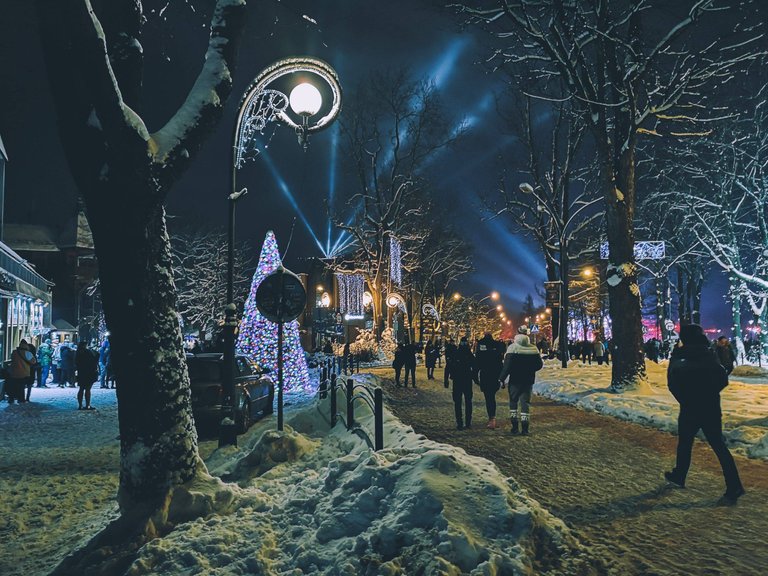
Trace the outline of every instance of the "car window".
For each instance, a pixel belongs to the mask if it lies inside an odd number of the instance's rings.
[[[240,376],[247,376],[252,374],[251,368],[248,362],[245,358],[241,357],[236,357],[238,371]]]
[[[218,362],[193,361],[188,361],[188,366],[190,378],[192,380],[221,381],[221,368]]]

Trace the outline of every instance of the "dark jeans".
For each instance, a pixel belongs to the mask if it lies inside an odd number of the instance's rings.
[[[466,425],[470,427],[472,416],[472,407],[473,389],[471,381],[463,382],[454,380],[453,383],[452,397],[454,402],[454,406],[456,422],[458,426]],[[462,417],[462,399],[463,399],[465,420]]]
[[[699,411],[681,409],[678,420],[678,432],[677,461],[673,473],[684,481],[689,470],[694,439],[700,428],[703,432],[706,439],[718,458],[725,478],[726,486],[728,491],[733,491],[741,488],[741,481],[733,458],[726,445],[722,432],[722,424],[720,412],[703,413]]]
[[[409,376],[410,373],[411,377],[412,385],[415,387],[416,378],[415,380],[416,366],[414,365],[405,365],[405,376],[404,383],[407,388]]]
[[[395,380],[396,386],[400,386],[400,380],[403,367],[404,366],[399,366],[394,368],[395,372]]]
[[[74,388],[75,382],[75,368],[69,369],[62,368],[61,371],[59,384],[68,385]]]
[[[496,417],[496,411],[497,407],[496,398],[495,398],[497,390],[493,389],[484,389],[483,392],[485,400],[486,409],[489,419],[492,419]]]

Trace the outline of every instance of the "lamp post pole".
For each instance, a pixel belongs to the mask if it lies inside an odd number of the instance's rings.
[[[300,145],[306,150],[309,135],[326,127],[336,118],[341,108],[341,88],[335,71],[326,63],[318,59],[309,57],[290,57],[278,61],[263,70],[254,80],[247,90],[239,108],[233,134],[229,204],[227,260],[227,300],[223,330],[223,392],[219,438],[219,446],[236,445],[237,439],[235,417],[237,406],[235,383],[235,336],[238,326],[234,295],[234,269],[235,207],[237,200],[247,193],[247,188],[237,191],[236,180],[237,170],[247,158],[247,147],[252,140],[268,123],[277,121],[294,129],[298,135]],[[273,82],[284,76],[297,73],[309,74],[324,81],[331,91],[332,99],[328,112],[311,125],[308,119],[320,111],[323,99],[317,88],[306,82],[296,85],[289,96],[267,87]],[[285,112],[290,102],[291,110],[301,118],[301,124],[297,123]],[[282,365],[278,368],[282,373]]]

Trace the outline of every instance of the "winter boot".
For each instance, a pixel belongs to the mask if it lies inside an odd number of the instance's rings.
[[[496,420],[495,418],[490,418],[486,427],[487,428],[492,430],[497,428]]]
[[[518,414],[517,410],[510,410],[511,431],[510,429],[511,434],[519,434],[518,421]]]
[[[529,414],[525,413],[521,413],[521,424],[522,428],[521,435],[529,435]]]
[[[685,479],[681,477],[673,470],[673,471],[664,472],[664,476],[667,481],[671,483],[676,485],[681,488],[685,488]]]

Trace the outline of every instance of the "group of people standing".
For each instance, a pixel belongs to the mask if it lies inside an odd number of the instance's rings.
[[[78,386],[78,410],[93,410],[91,403],[91,387],[98,380],[103,388],[115,387],[111,366],[111,347],[108,339],[103,342],[98,351],[90,349],[84,340],[76,344],[63,342],[54,346],[49,338],[37,349],[23,338],[16,349],[12,352],[9,366],[6,373],[4,391],[7,396],[9,404],[29,402],[32,389],[37,381],[37,388],[48,388],[49,375],[53,383],[61,388]]]
[[[478,341],[474,353],[470,348],[467,338],[462,336],[457,347],[451,338],[445,348],[446,363],[444,386],[449,388],[449,378],[453,383],[452,394],[457,429],[471,428],[472,413],[473,382],[479,386],[484,396],[488,419],[487,428],[492,429],[499,427],[496,417],[497,411],[496,395],[500,388],[509,387],[509,412],[512,434],[530,434],[530,398],[536,372],[544,366],[540,351],[530,340],[526,328],[522,327],[508,347],[502,342],[494,340],[491,334],[487,333]]]

